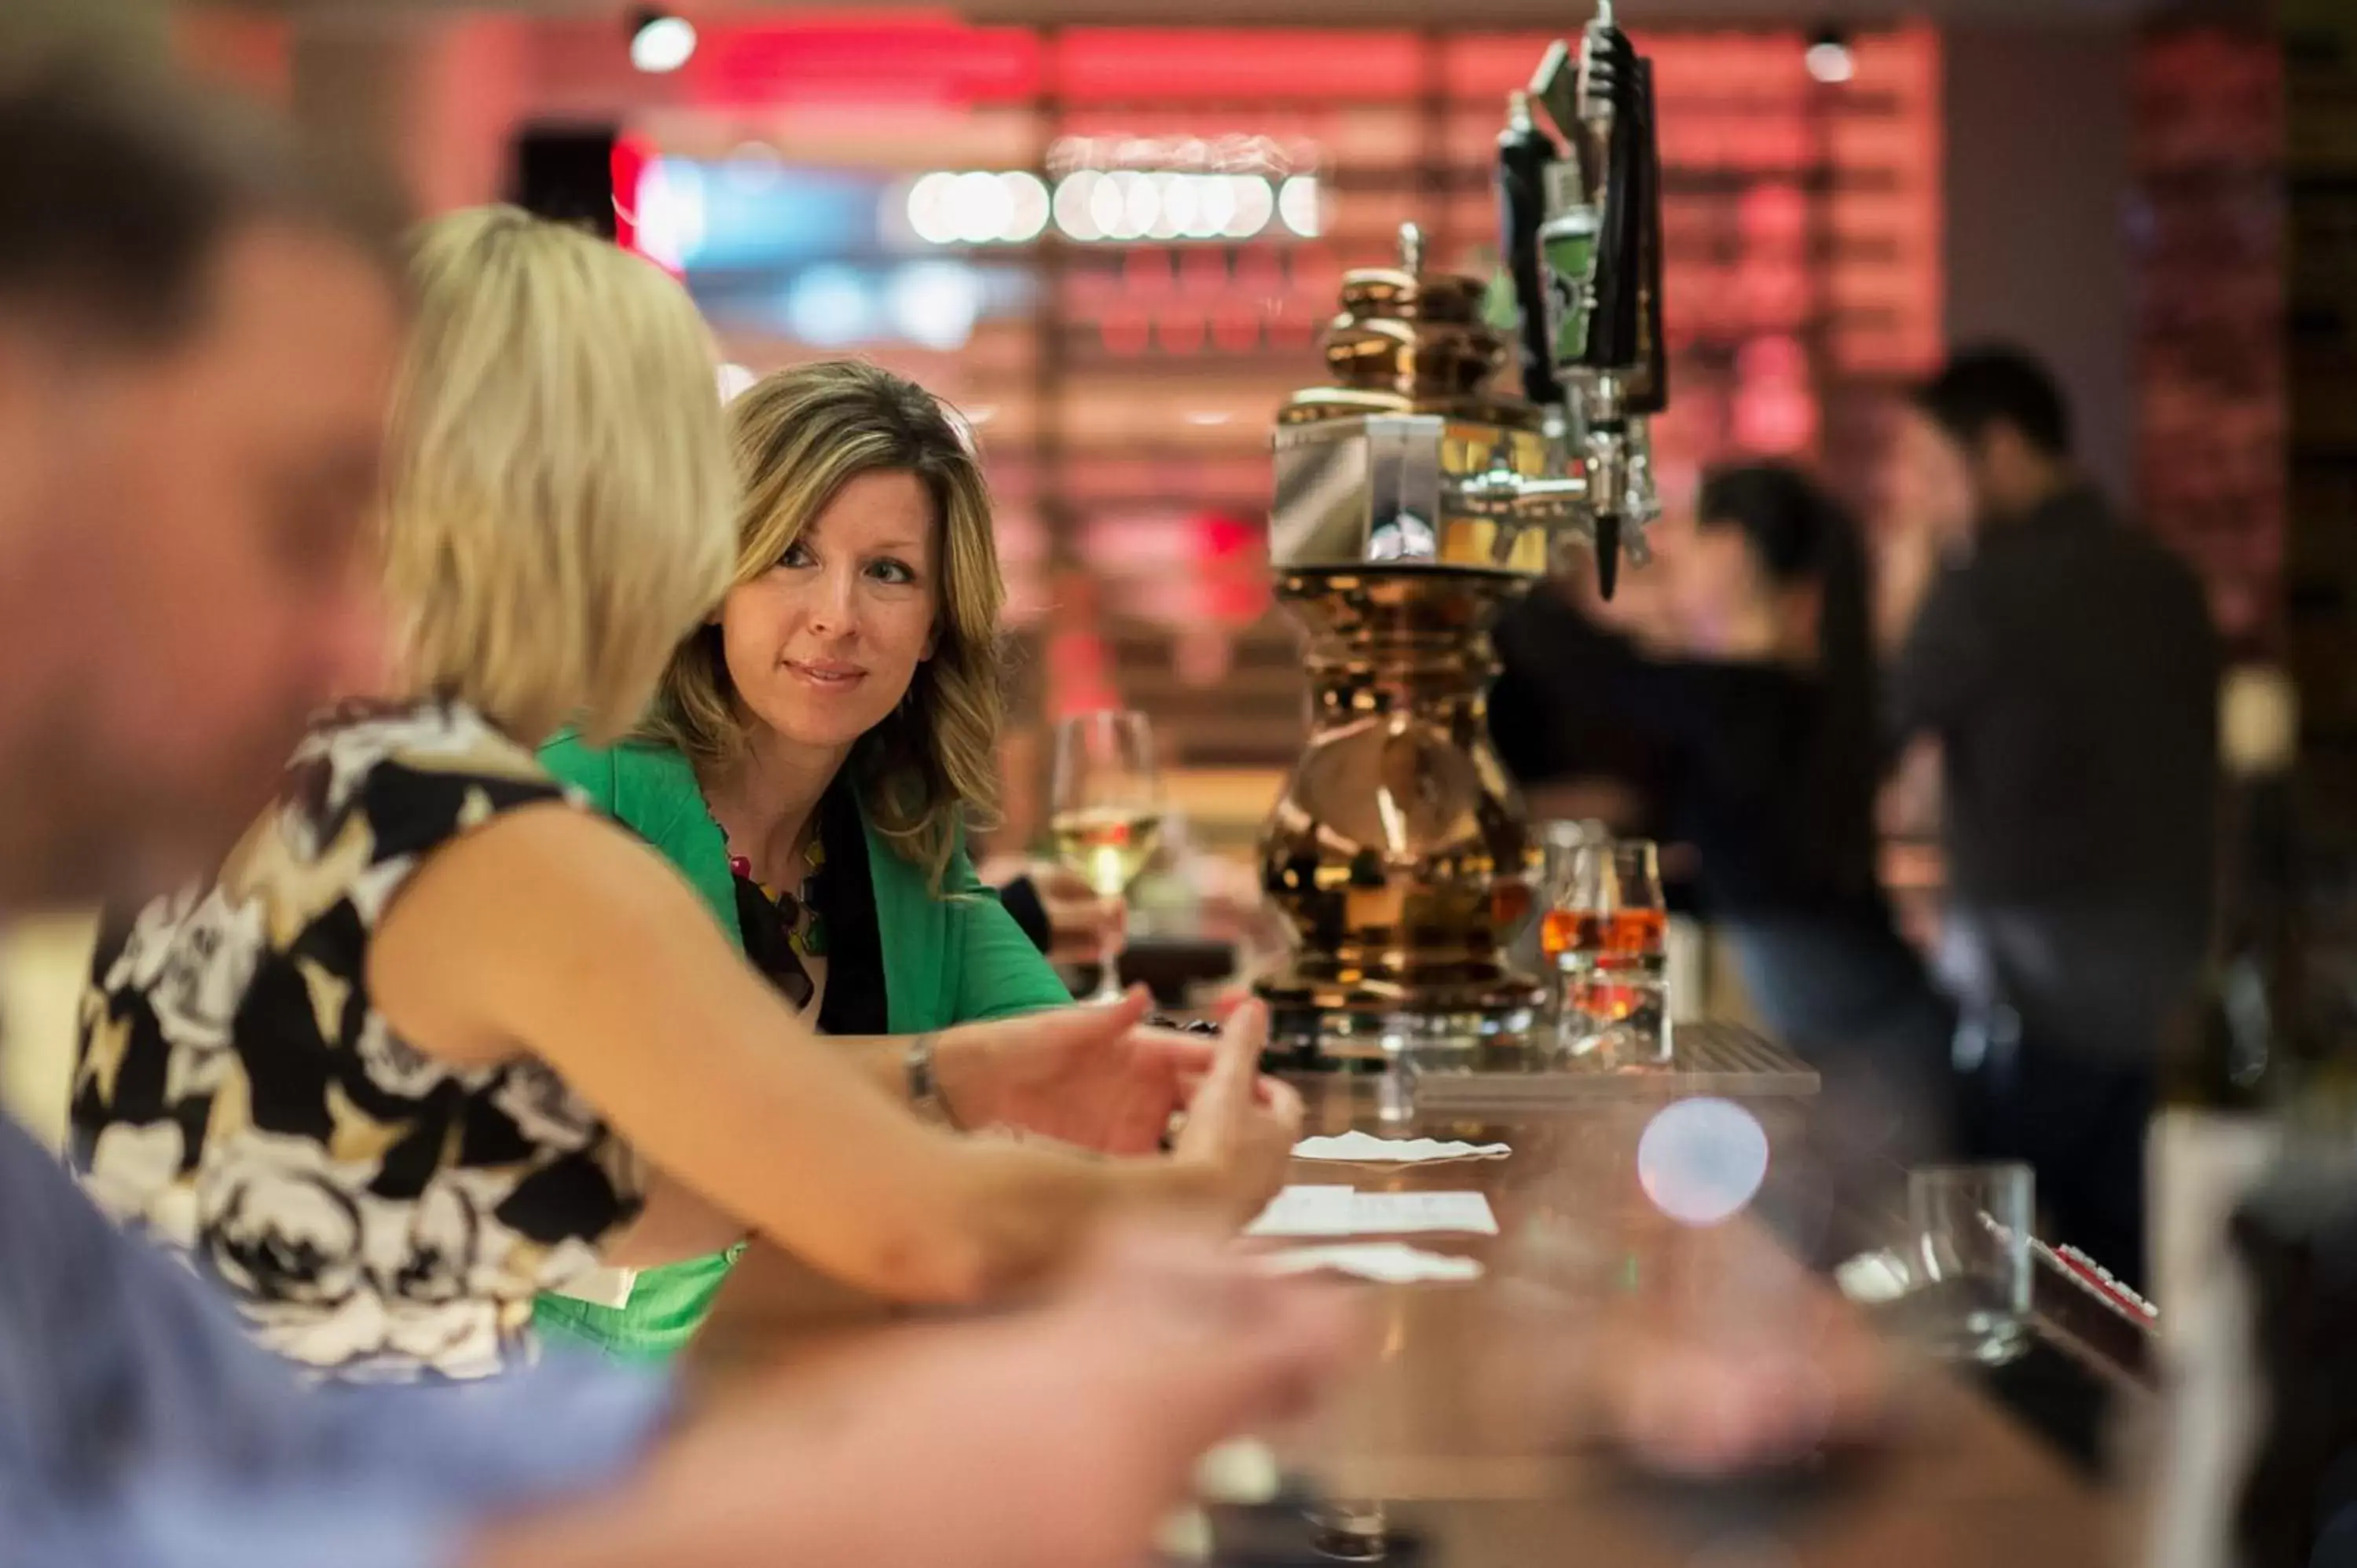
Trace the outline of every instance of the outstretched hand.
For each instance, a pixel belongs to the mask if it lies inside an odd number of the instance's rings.
[[[1196,1086],[1188,1104],[1186,1123],[1173,1151],[1179,1159],[1198,1162],[1215,1172],[1238,1224],[1256,1214],[1280,1189],[1303,1123],[1303,1104],[1289,1085],[1258,1075],[1258,1064],[1269,1033],[1267,1008],[1256,1000],[1238,1004],[1227,1017],[1210,1068]]]
[[[1192,1086],[1213,1068],[1217,1042],[1144,1024],[1152,1001],[1144,987],[1134,987],[1118,1003],[1053,1009],[945,1031],[936,1048],[936,1070],[943,1100],[958,1122],[968,1129],[1010,1128],[1114,1155],[1151,1155],[1159,1149],[1173,1115],[1186,1105]]]

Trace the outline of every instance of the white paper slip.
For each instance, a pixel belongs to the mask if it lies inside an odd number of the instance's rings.
[[[1355,1192],[1348,1186],[1303,1186],[1285,1187],[1244,1232],[1247,1236],[1317,1236],[1350,1234]]]
[[[1297,1143],[1293,1151],[1294,1157],[1300,1160],[1370,1164],[1415,1163],[1448,1160],[1501,1158],[1510,1154],[1510,1147],[1502,1143],[1480,1144],[1425,1138],[1405,1139],[1385,1138],[1355,1130],[1338,1135],[1311,1137]]]
[[[1363,1193],[1338,1186],[1298,1186],[1285,1187],[1246,1230],[1247,1237],[1307,1238],[1441,1232],[1495,1235],[1498,1228],[1485,1196],[1476,1192]]]
[[[1485,1195],[1470,1191],[1418,1192],[1355,1193],[1352,1208],[1352,1234],[1381,1235],[1427,1232],[1448,1232],[1496,1235],[1499,1228]]]
[[[1380,1283],[1466,1282],[1480,1278],[1484,1267],[1479,1260],[1431,1252],[1397,1240],[1295,1248],[1271,1253],[1261,1261],[1261,1266],[1272,1273],[1287,1274],[1332,1271]]]

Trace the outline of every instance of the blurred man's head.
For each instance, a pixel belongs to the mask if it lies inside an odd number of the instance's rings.
[[[0,907],[141,892],[201,869],[262,803],[307,712],[339,688],[366,680],[382,647],[371,572],[361,559],[400,328],[398,214],[307,158],[272,127],[178,85],[73,63],[0,62]]]
[[[2030,356],[2007,348],[1988,348],[1960,352],[1936,375],[1914,389],[1895,445],[1890,499],[1894,508],[1926,521],[1945,538],[1959,538],[1978,523],[2014,521],[2034,510],[2071,482],[2071,422],[2067,404],[2052,375]]]

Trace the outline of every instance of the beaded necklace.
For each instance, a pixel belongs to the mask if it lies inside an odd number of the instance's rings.
[[[754,876],[751,860],[728,846],[727,858],[736,891],[739,926],[748,960],[772,980],[793,1006],[806,1008],[815,994],[816,985],[802,960],[824,958],[827,951],[827,934],[823,912],[823,845],[814,822],[803,853],[804,873],[800,892],[772,888]],[[713,815],[713,822],[726,842],[726,831]]]

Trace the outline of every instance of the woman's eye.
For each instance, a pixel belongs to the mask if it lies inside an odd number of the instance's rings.
[[[903,563],[888,559],[876,562],[871,566],[871,572],[882,582],[896,585],[909,585],[916,580],[914,572]]]
[[[805,544],[798,542],[789,545],[779,559],[777,564],[781,567],[802,567],[813,564],[813,558]]]

